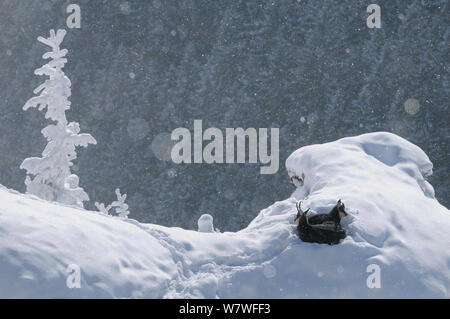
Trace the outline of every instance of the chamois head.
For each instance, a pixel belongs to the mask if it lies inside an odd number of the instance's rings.
[[[307,214],[309,210],[309,207],[306,211],[302,211],[301,206],[301,202],[300,200],[297,204],[296,202],[297,213],[296,217],[294,221],[294,222],[298,227],[300,219],[303,214]]]
[[[346,211],[345,210],[345,206],[343,202],[339,199],[336,205],[337,210],[339,214],[339,218],[342,219],[346,217],[348,215]]]

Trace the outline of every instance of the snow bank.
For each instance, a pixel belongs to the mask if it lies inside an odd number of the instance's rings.
[[[286,166],[290,176],[304,176],[304,182],[290,198],[276,203],[260,212],[247,228],[234,233],[199,232],[140,223],[131,219],[116,218],[51,203],[0,188],[0,297],[69,297],[232,298],[249,298],[368,297],[450,297],[450,215],[448,210],[436,201],[432,187],[424,178],[432,173],[432,164],[420,148],[397,136],[387,133],[372,133],[320,145],[307,146],[299,149],[288,158]],[[327,213],[340,197],[345,204],[349,215],[344,224],[349,235],[338,245],[333,246],[305,243],[297,238],[294,222],[296,200],[303,199],[302,206],[316,213]],[[69,264],[79,265],[81,272],[81,288],[69,289],[66,284]],[[379,266],[381,288],[367,287],[367,267],[374,264]]]

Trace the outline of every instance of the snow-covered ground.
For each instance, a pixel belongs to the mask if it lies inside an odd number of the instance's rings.
[[[450,211],[435,200],[433,187],[423,178],[432,173],[432,164],[421,149],[398,136],[388,133],[372,133],[324,144],[303,147],[293,153],[285,164],[290,176],[305,177],[291,197],[265,209],[243,230],[236,232],[201,232],[141,223],[131,219],[124,219],[51,203],[0,187],[0,297],[83,297],[182,298],[186,297],[215,298],[332,298],[427,297],[450,298]],[[349,235],[339,244],[334,246],[305,243],[298,239],[293,221],[296,214],[295,203],[303,199],[302,207],[317,213],[327,213],[341,198],[349,214],[343,225]],[[80,288],[67,288],[67,278],[74,273],[66,270],[80,267]],[[373,269],[379,270],[380,288],[368,288],[367,279],[374,274]]]

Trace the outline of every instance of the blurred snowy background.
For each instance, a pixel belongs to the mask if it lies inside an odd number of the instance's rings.
[[[372,1],[309,1],[305,0],[261,1],[166,1],[160,0],[124,1],[0,0],[0,183],[21,192],[25,190],[25,171],[18,168],[25,157],[40,156],[46,142],[39,131],[47,124],[37,110],[22,111],[22,106],[33,94],[33,89],[43,81],[32,72],[43,63],[41,57],[46,48],[35,39],[40,35],[46,35],[51,28],[66,28],[66,5],[77,2],[81,8],[81,29],[69,29],[62,47],[70,50],[65,72],[72,82],[72,108],[67,114],[68,120],[80,122],[81,131],[92,134],[97,141],[97,145],[79,149],[73,172],[80,177],[80,184],[92,199],[85,207],[94,209],[93,201],[108,202],[114,200],[116,186],[128,195],[131,217],[143,222],[197,229],[197,219],[206,212],[214,216],[214,225],[222,231],[242,229],[262,209],[289,196],[293,189],[284,168],[285,158],[300,146],[329,141],[342,137],[380,130],[393,132],[420,146],[434,163],[434,173],[430,180],[436,191],[436,197],[445,206],[450,207],[449,158],[449,38],[449,1],[401,0],[373,1],[381,6],[381,29],[368,29],[366,8]],[[260,175],[259,164],[176,165],[168,159],[169,132],[181,126],[192,130],[194,119],[203,119],[203,128],[250,127],[280,127],[280,171],[274,175]]]

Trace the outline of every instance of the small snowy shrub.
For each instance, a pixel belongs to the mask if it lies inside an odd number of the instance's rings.
[[[70,107],[71,103],[68,99],[71,95],[71,83],[62,70],[67,60],[65,56],[69,52],[65,49],[60,50],[60,45],[66,34],[66,30],[58,30],[55,35],[55,30],[50,30],[50,38],[38,37],[38,41],[50,47],[51,51],[44,54],[42,59],[51,59],[47,64],[35,70],[34,74],[49,77],[35,89],[34,93],[39,95],[29,99],[23,107],[24,110],[37,107],[39,111],[47,110],[44,117],[56,122],[47,126],[41,131],[48,143],[42,154],[42,158],[33,157],[25,159],[20,167],[26,170],[27,174],[35,177],[27,176],[25,182],[28,192],[46,200],[83,207],[83,202],[90,199],[82,188],[78,186],[79,180],[77,176],[71,173],[72,160],[76,159],[76,153],[75,148],[79,146],[85,147],[89,144],[96,144],[96,140],[89,134],[80,134],[79,124],[75,122],[68,123],[65,113]]]
[[[95,205],[99,211],[105,214],[110,215],[110,210],[114,207],[115,213],[118,217],[128,218],[127,217],[129,214],[128,206],[125,202],[127,195],[125,194],[121,195],[120,190],[121,189],[116,189],[115,193],[117,197],[117,201],[113,201],[111,204],[106,207],[103,203],[100,203],[96,202]]]
[[[207,214],[202,214],[198,220],[198,232],[216,232],[214,231],[213,222],[213,218],[211,215]]]

